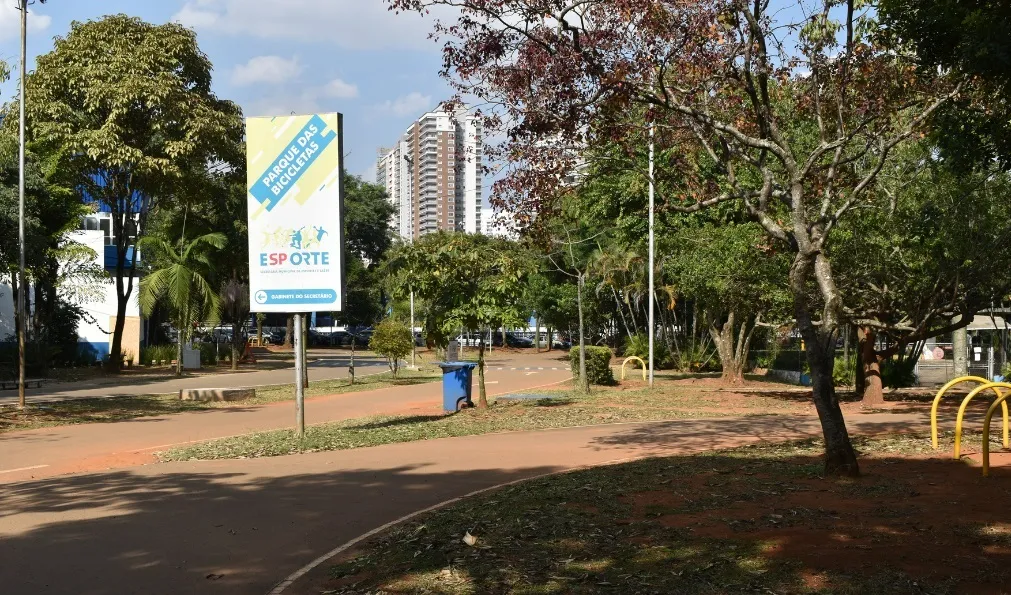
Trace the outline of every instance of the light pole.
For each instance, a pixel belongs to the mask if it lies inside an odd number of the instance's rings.
[[[21,410],[25,407],[25,384],[26,362],[25,346],[26,324],[25,297],[26,285],[25,264],[25,97],[26,63],[27,11],[29,0],[19,0],[21,42],[19,108],[20,121],[19,126],[19,272],[17,297],[18,343],[19,360],[18,379],[18,405]]]
[[[649,387],[653,388],[654,380],[654,341],[655,335],[654,306],[654,260],[655,256],[654,243],[654,199],[655,193],[654,170],[654,124],[651,122],[649,130],[649,196],[648,219],[648,238],[649,294],[648,298],[649,308],[649,318],[648,323],[649,331],[648,344]]]

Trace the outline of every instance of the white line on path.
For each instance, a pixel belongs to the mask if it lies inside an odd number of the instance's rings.
[[[0,474],[12,473],[31,470],[44,468],[50,466],[46,464],[41,464],[43,465],[38,465],[32,466],[13,469],[4,470],[0,470]]]

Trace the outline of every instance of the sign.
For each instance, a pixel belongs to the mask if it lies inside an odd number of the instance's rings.
[[[305,312],[342,310],[344,302],[343,259],[342,114],[330,114],[250,118],[246,119],[247,167],[247,192],[250,288],[251,312]]]

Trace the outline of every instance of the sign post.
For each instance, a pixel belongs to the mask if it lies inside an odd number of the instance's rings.
[[[317,311],[342,311],[345,298],[343,248],[343,119],[340,113],[250,118],[246,121],[247,158],[247,192],[251,312],[295,313],[296,430],[300,439],[304,436],[304,379],[305,361],[302,314]]]

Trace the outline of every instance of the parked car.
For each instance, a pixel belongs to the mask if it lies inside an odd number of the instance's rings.
[[[534,346],[533,340],[526,337],[517,335],[513,333],[506,333],[506,347],[527,348]],[[502,337],[501,333],[495,333],[493,336],[492,345],[496,347],[502,347]]]

